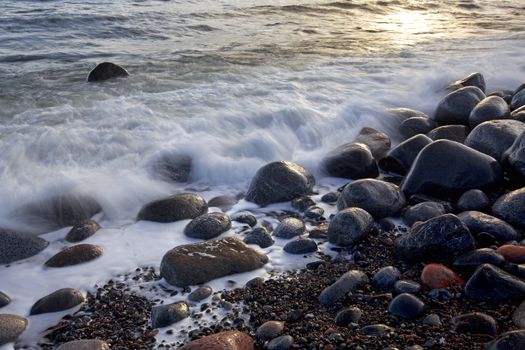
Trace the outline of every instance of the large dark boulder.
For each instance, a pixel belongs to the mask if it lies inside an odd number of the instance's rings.
[[[368,146],[364,144],[355,142],[345,144],[333,150],[322,160],[321,167],[322,171],[329,176],[353,179],[370,178],[374,178],[378,176],[379,172],[376,161]]]
[[[433,218],[415,226],[407,233],[399,237],[395,242],[395,250],[397,254],[401,259],[412,262],[422,261],[443,262],[451,261],[456,257],[467,251],[474,249],[474,239],[467,227],[463,224],[459,218],[451,214],[447,214]]]
[[[8,314],[0,314],[0,346],[13,342],[24,332],[28,324],[28,320],[20,316]]]
[[[89,74],[87,78],[88,82],[93,82],[102,81],[118,77],[126,77],[130,75],[125,69],[118,65],[110,62],[104,62],[97,65]]]
[[[170,284],[180,287],[201,284],[217,278],[233,274],[254,270],[261,267],[268,262],[267,256],[259,253],[251,248],[241,241],[233,237],[229,237],[224,239],[178,246],[168,251],[162,259],[160,267],[160,274]]]
[[[388,135],[375,129],[368,127],[366,127],[361,129],[356,138],[354,142],[365,144],[370,150],[374,158],[377,159],[383,157],[390,148],[391,144],[391,141]]]
[[[69,288],[64,288],[56,291],[38,300],[32,307],[30,311],[30,315],[34,315],[46,313],[55,312],[66,310],[74,307],[84,302],[84,297],[81,292],[75,289]]]
[[[505,302],[513,300],[523,300],[525,297],[525,282],[511,275],[499,268],[489,264],[480,265],[465,285],[465,294],[469,297],[478,300],[489,301],[494,303]]]
[[[352,207],[354,208],[347,208],[340,211],[336,214],[330,222],[328,228],[328,236],[329,242],[337,245],[344,246],[353,245],[368,234],[372,229],[374,221],[372,216],[364,210],[360,208]]]
[[[159,200],[154,201],[147,204],[138,212],[137,220],[144,220],[165,223],[188,219],[193,219],[207,212],[208,208],[206,201],[199,195],[191,193],[183,193]]]
[[[315,183],[315,179],[308,170],[294,163],[286,161],[278,161],[267,164],[259,169],[252,180],[245,199],[260,205],[265,206],[272,203],[285,202],[310,193]]]
[[[185,235],[192,238],[205,239],[209,239],[217,237],[231,228],[231,222],[230,218],[227,214],[215,212],[216,213],[208,213],[201,215],[194,219],[185,227],[184,232]]]
[[[433,140],[442,140],[442,139],[454,141],[460,143],[464,143],[464,142],[469,134],[470,128],[464,125],[444,125],[446,126],[441,126],[434,129],[427,133],[427,136]]]
[[[469,124],[471,128],[473,128],[482,123],[487,121],[501,119],[506,119],[510,117],[510,110],[508,105],[505,100],[501,97],[497,96],[489,96],[478,103],[471,112],[469,116]]]
[[[505,166],[509,171],[512,176],[518,179],[523,182],[525,182],[525,132],[522,132],[515,140],[513,144],[507,149],[503,156]]]
[[[514,141],[525,131],[525,123],[509,119],[507,120],[494,120],[485,122],[480,124],[474,128],[465,141],[465,145],[484,153],[492,157],[501,163],[506,150],[513,145]]]
[[[43,250],[48,246],[49,242],[32,234],[16,232],[0,228],[0,264],[9,264],[16,261],[28,258],[37,254]]]
[[[425,115],[425,116],[416,117],[412,117],[407,119],[403,121],[399,127],[399,131],[402,136],[407,139],[419,134],[426,134],[437,127],[439,126],[436,122]]]
[[[502,176],[501,165],[493,158],[459,143],[447,140],[439,140],[428,145],[418,155],[410,171],[406,177],[401,187],[402,191],[408,194],[414,194],[418,193],[442,197],[462,192],[470,189],[491,187],[498,183]]]
[[[518,241],[522,239],[522,236],[511,226],[505,222],[495,217],[476,211],[467,211],[458,215],[458,217],[469,229],[471,233],[475,236],[480,233],[483,232],[489,233],[501,243],[505,243],[514,240]]]
[[[505,221],[513,226],[523,230],[525,227],[525,187],[517,190],[510,192],[500,197],[494,204],[492,208],[493,214],[497,217]]]
[[[468,86],[469,87],[464,87],[450,93],[441,100],[438,105],[434,116],[434,120],[441,124],[459,124],[468,125],[468,121],[470,113],[481,100],[485,98],[485,94],[478,87]]]
[[[409,170],[420,151],[426,146],[432,142],[432,139],[422,134],[418,134],[404,141],[389,151],[386,156],[379,161],[380,168],[386,171],[393,172],[404,176]]]
[[[463,87],[472,86],[478,87],[481,91],[485,92],[486,88],[486,84],[484,78],[482,74],[478,72],[475,72],[468,75],[468,76],[463,79],[456,81],[452,83],[447,87],[450,89],[455,89],[453,90],[459,89]]]

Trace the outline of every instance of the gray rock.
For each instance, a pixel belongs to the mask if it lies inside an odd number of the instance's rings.
[[[144,220],[165,223],[188,219],[193,219],[206,213],[208,209],[206,201],[199,195],[191,193],[182,193],[159,200],[154,201],[147,204],[138,212],[137,220]]]
[[[427,133],[428,137],[435,141],[438,140],[447,140],[454,141],[460,143],[464,143],[468,136],[470,131],[470,128],[464,125],[444,125],[446,126],[441,126],[434,129]]]
[[[471,112],[480,101],[485,98],[485,94],[479,88],[471,86],[464,87],[450,93],[441,100],[438,105],[434,116],[434,120],[441,124],[460,124],[467,125],[469,116]]]
[[[500,335],[495,339],[491,342],[486,345],[485,350],[510,350],[525,349],[525,330],[517,330],[515,331],[511,331],[504,333]]]
[[[465,142],[466,145],[492,157],[501,163],[504,159],[503,155],[508,148],[511,147],[518,136],[525,131],[525,123],[518,121],[509,119],[507,120],[493,120],[482,123],[475,127],[469,135]]]
[[[355,142],[342,145],[328,153],[328,155],[321,161],[321,170],[327,175],[331,176],[351,179],[374,178],[378,176],[379,172],[376,161],[369,147],[364,144]]]
[[[504,302],[512,300],[521,300],[525,298],[525,283],[519,279],[492,265],[488,264],[484,264],[478,267],[465,286],[465,294],[469,297],[478,300],[489,301],[495,303]]]
[[[301,235],[305,233],[306,229],[305,225],[302,220],[293,217],[289,217],[282,220],[273,231],[273,235],[276,237],[288,239]]]
[[[400,271],[396,268],[392,266],[386,266],[377,271],[374,275],[372,280],[372,284],[377,288],[382,289],[388,289],[392,288],[401,275]]]
[[[209,286],[204,285],[206,286],[201,286],[199,287],[188,295],[188,300],[195,302],[198,302],[207,298],[213,293],[213,289]]]
[[[268,340],[273,339],[279,336],[283,332],[284,328],[284,323],[279,321],[267,321],[257,328],[255,335],[258,339],[264,340]]]
[[[254,229],[249,233],[247,234],[243,241],[247,244],[255,244],[262,248],[266,248],[271,246],[274,244],[274,240],[273,240],[271,235],[268,233],[266,229],[262,227],[259,227]]]
[[[502,177],[502,171],[498,162],[493,158],[459,143],[447,140],[439,140],[428,145],[420,152],[401,187],[402,191],[409,194],[419,193],[441,197],[462,192],[470,189],[490,187],[498,183]]]
[[[522,132],[515,140],[513,144],[506,150],[503,156],[505,166],[509,171],[510,175],[516,178],[521,182],[525,182],[525,132]],[[525,123],[525,117],[524,120]]]
[[[410,138],[419,134],[426,134],[437,127],[439,126],[435,121],[431,119],[426,116],[422,117],[412,117],[407,119],[402,122],[399,128],[400,134],[406,139]]]
[[[306,254],[314,252],[318,249],[317,245],[315,241],[309,238],[298,238],[287,243],[283,248],[284,251],[291,254]]]
[[[332,203],[337,202],[337,201],[339,197],[339,193],[337,192],[329,192],[322,196],[321,201],[324,203]]]
[[[219,236],[223,233],[227,231],[231,228],[231,222],[230,218],[227,214],[223,213],[213,212],[215,213],[207,213],[199,216],[195,218],[185,227],[184,232],[185,235],[192,238],[205,239],[205,240],[214,238]]]
[[[357,270],[350,270],[341,276],[336,282],[329,286],[324,289],[321,293],[319,299],[321,304],[326,306],[330,306],[335,304],[341,299],[345,297],[345,295],[353,290],[362,286],[369,283],[369,280],[365,273]]]
[[[410,169],[419,152],[426,146],[433,142],[430,138],[422,134],[418,134],[404,141],[389,151],[387,155],[378,162],[380,168],[386,171],[393,172],[404,176]]]
[[[286,350],[290,348],[291,348],[294,343],[294,340],[292,336],[288,335],[285,335],[278,337],[271,340],[265,347],[269,350]]]
[[[234,205],[238,203],[238,199],[235,197],[231,196],[221,195],[222,196],[217,196],[213,198],[208,201],[208,206],[211,207],[215,207],[219,208],[224,212],[225,212],[231,209]]]
[[[471,128],[475,128],[478,125],[484,122],[492,120],[502,119],[506,119],[510,117],[510,110],[508,105],[505,100],[501,97],[497,96],[489,96],[478,103],[471,112],[469,116],[469,124]]]
[[[5,306],[9,304],[11,302],[11,298],[6,294],[0,291],[0,308]]]
[[[71,288],[64,288],[56,291],[38,300],[32,307],[30,311],[30,315],[34,315],[53,312],[63,311],[74,307],[84,302],[84,297],[79,290]]]
[[[461,222],[459,218],[451,214],[446,214],[431,219],[412,228],[409,233],[403,235],[396,239],[395,244],[395,248],[396,252],[401,259],[408,261],[419,261],[424,260],[436,262],[444,262],[452,260],[463,253],[475,249],[474,240],[468,228]]]
[[[322,207],[315,206],[311,206],[313,207],[309,207],[304,213],[305,218],[311,219],[315,220],[321,218],[324,213],[324,209],[320,208]]]
[[[90,244],[80,244],[65,249],[59,252],[52,257],[44,263],[48,267],[55,267],[53,268],[65,267],[79,264],[87,262],[95,259],[99,257],[103,254],[103,249],[102,247]]]
[[[497,325],[495,320],[490,316],[483,313],[478,312],[469,313],[460,315],[452,318],[452,323],[454,331],[458,333],[463,333],[481,335],[488,335],[493,337],[497,335]]]
[[[413,294],[417,293],[421,291],[421,285],[418,283],[414,281],[406,280],[398,280],[394,285],[394,289],[397,294],[408,293]]]
[[[238,273],[254,270],[261,267],[268,262],[267,256],[257,252],[238,239],[231,237],[223,239],[179,246],[172,249],[165,254],[160,265],[160,275],[170,284],[180,287],[205,283],[216,278]]]
[[[366,335],[373,336],[382,336],[387,334],[392,333],[395,331],[393,328],[388,326],[384,324],[375,324],[373,325],[368,325],[364,327],[362,327],[360,331],[364,334]]]
[[[472,271],[480,265],[485,264],[490,264],[496,266],[502,266],[505,262],[505,258],[494,250],[489,248],[482,248],[468,252],[467,252],[459,256],[455,259],[453,264],[454,266],[463,270]]]
[[[345,246],[354,244],[364,237],[369,233],[373,226],[374,221],[372,216],[364,210],[359,208],[348,208],[343,210],[342,210],[333,217],[328,227],[328,238],[330,243],[336,244],[341,246]]]
[[[190,316],[190,312],[188,304],[185,302],[178,302],[167,305],[153,306],[151,314],[151,320],[152,328],[157,328],[166,327],[170,325],[178,322]]]
[[[351,323],[358,323],[358,322],[362,315],[362,311],[357,307],[348,307],[350,308],[345,308],[339,311],[336,316],[335,319],[335,324],[338,326],[342,327],[346,327]]]
[[[122,67],[118,65],[111,62],[102,62],[95,67],[88,75],[87,82],[97,82],[119,77],[126,77],[130,74]]]
[[[83,240],[93,235],[101,228],[99,224],[95,221],[91,219],[87,219],[79,222],[80,223],[75,224],[65,237],[66,241],[75,243]]]
[[[521,90],[515,93],[511,101],[510,105],[510,109],[513,110],[517,109],[525,105],[525,88],[522,88]]]
[[[27,326],[28,322],[25,318],[16,315],[6,314],[0,314],[0,346],[10,343],[14,342],[25,330]]]
[[[511,226],[505,222],[495,217],[476,211],[467,211],[458,215],[458,217],[469,229],[471,233],[475,236],[481,232],[485,232],[490,234],[497,239],[500,243],[504,243],[515,240],[518,241],[522,239],[522,236]]]
[[[497,96],[503,98],[503,99],[507,105],[509,105],[512,99],[514,92],[513,90],[508,90],[504,89],[506,90],[500,90],[494,91],[491,93],[487,95],[487,97],[492,96]]]
[[[0,264],[9,264],[16,261],[28,258],[37,254],[43,250],[48,246],[49,242],[43,239],[31,234],[10,231],[0,228]]]
[[[311,197],[307,196],[302,196],[291,201],[291,205],[292,207],[300,212],[304,212],[307,208],[315,205],[315,201],[313,201]]]
[[[459,212],[468,211],[484,211],[489,207],[490,203],[489,199],[483,191],[476,189],[465,191],[457,201],[457,208]]]
[[[445,207],[441,204],[437,202],[422,202],[410,207],[405,211],[403,216],[409,225],[412,226],[415,222],[420,221],[426,221],[432,218],[442,215],[446,213]]]
[[[304,168],[294,163],[285,161],[280,161],[267,164],[258,170],[251,182],[245,199],[260,205],[265,206],[272,203],[285,202],[304,195],[308,195],[312,190],[315,180],[311,173]]]
[[[525,301],[523,301],[516,309],[513,314],[512,319],[513,323],[518,327],[521,329],[525,329]]]
[[[520,229],[525,229],[525,215],[522,214],[525,212],[525,187],[517,190],[510,192],[502,196],[496,201],[492,207],[492,210],[495,216]]]
[[[365,144],[370,150],[374,158],[378,159],[384,156],[388,151],[390,149],[391,143],[390,139],[388,135],[384,133],[369,127],[366,127],[361,129],[356,138],[354,142]]]
[[[61,345],[55,350],[110,350],[109,345],[105,342],[101,340],[97,339],[85,339],[81,340],[77,340],[68,342]]]
[[[363,179],[352,182],[344,188],[338,201],[337,205],[339,210],[351,207],[356,207],[361,208],[368,212],[376,219],[380,219],[386,217],[396,216],[406,204],[405,197],[396,185],[381,180],[371,179]]]
[[[469,74],[466,78],[454,82],[448,86],[449,89],[453,89],[455,90],[463,87],[472,86],[478,87],[482,92],[485,92],[486,86],[484,78],[482,74],[478,72],[477,72]]]
[[[237,213],[233,215],[232,215],[231,219],[234,221],[249,225],[250,227],[254,227],[257,223],[257,219],[253,215],[246,213]]]
[[[424,312],[425,305],[422,301],[413,295],[408,293],[404,293],[395,297],[390,303],[388,308],[389,312],[398,317],[405,319],[413,319],[418,317]]]
[[[511,112],[510,118],[516,120],[523,122],[525,122],[525,106],[523,106]]]
[[[159,155],[151,161],[151,171],[155,177],[157,177],[165,181],[178,183],[182,182],[186,182],[190,179],[192,166],[192,159],[190,156],[176,152],[166,152]]]
[[[433,327],[442,325],[441,324],[441,321],[439,316],[437,314],[433,313],[426,316],[423,321],[423,324],[429,326]]]

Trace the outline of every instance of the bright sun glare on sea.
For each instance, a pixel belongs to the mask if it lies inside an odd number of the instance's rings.
[[[384,30],[388,31],[392,31],[397,33],[414,34],[423,33],[429,31],[429,24],[427,19],[425,15],[420,12],[414,11],[407,11],[406,10],[393,13],[389,14],[385,16],[382,22],[382,26]]]

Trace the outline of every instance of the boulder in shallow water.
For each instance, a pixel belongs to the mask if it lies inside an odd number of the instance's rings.
[[[101,228],[99,224],[95,221],[91,219],[87,219],[75,224],[65,237],[66,241],[75,243],[83,240],[93,235]]]
[[[362,208],[346,208],[337,213],[330,222],[328,228],[328,236],[329,242],[341,246],[353,245],[366,236],[372,229],[374,221],[372,216]]]
[[[473,275],[469,279],[465,287],[465,294],[469,297],[478,300],[489,301],[494,303],[505,302],[513,300],[523,300],[525,297],[525,283],[519,279],[496,267],[489,264],[483,264],[477,268]]]
[[[254,270],[261,267],[269,261],[266,255],[261,254],[249,247],[241,241],[232,237],[228,237],[223,239],[179,246],[172,249],[165,254],[162,260],[160,268],[160,274],[169,283],[178,287],[182,287],[204,283],[217,278],[233,274]]]
[[[90,82],[104,81],[110,79],[120,77],[126,77],[130,74],[122,67],[116,64],[109,62],[104,62],[97,65],[89,74],[87,79],[89,83]]]
[[[497,96],[489,96],[478,103],[471,112],[469,116],[469,124],[471,128],[475,128],[478,125],[484,122],[492,120],[502,119],[506,119],[510,117],[510,110],[508,105],[505,100],[501,97]]]
[[[255,244],[264,249],[274,244],[274,241],[272,237],[264,227],[257,227],[252,230],[252,231],[248,233],[244,239],[244,243],[249,244]]]
[[[209,239],[217,237],[231,228],[231,222],[230,218],[227,214],[215,212],[216,213],[208,213],[201,215],[194,219],[185,227],[184,232],[185,235],[192,238],[205,239]]]
[[[49,242],[37,236],[31,234],[15,232],[0,228],[0,264],[9,264],[16,261],[28,258],[37,254],[46,248],[49,244]]]
[[[379,172],[376,161],[373,156],[369,148],[365,144],[353,142],[342,145],[333,150],[322,160],[321,167],[324,173],[330,176],[352,179],[370,178],[374,178],[378,176]]]
[[[64,288],[56,291],[38,300],[31,308],[30,315],[34,315],[53,312],[63,311],[74,307],[84,302],[84,297],[81,292],[75,289],[71,288]]]
[[[517,228],[521,229],[525,229],[525,187],[520,189],[510,192],[502,196],[496,201],[492,207],[492,210],[495,216],[501,219]]]
[[[59,252],[52,257],[46,261],[45,265],[49,267],[65,267],[79,264],[87,262],[95,259],[99,257],[103,254],[103,249],[102,247],[90,244],[80,244],[65,249]]]
[[[14,342],[25,330],[28,324],[28,320],[22,317],[16,315],[6,314],[0,314],[0,346],[10,343]]]
[[[468,76],[463,79],[456,81],[452,83],[447,87],[450,89],[458,89],[464,87],[470,86],[474,86],[478,88],[483,92],[485,92],[486,88],[486,84],[484,78],[482,74],[478,72],[475,72],[468,75]]]
[[[426,146],[432,142],[432,139],[422,134],[418,134],[404,141],[389,151],[386,156],[379,161],[380,168],[386,171],[393,172],[404,176],[410,169],[419,152]]]
[[[465,145],[477,150],[492,157],[501,163],[503,160],[505,151],[511,147],[515,141],[525,130],[525,123],[518,121],[509,119],[507,120],[494,120],[485,122],[480,124],[474,128],[465,141]]]
[[[109,345],[105,342],[101,340],[97,339],[84,339],[78,340],[68,342],[61,345],[55,350],[110,350]]]
[[[410,138],[419,134],[426,134],[432,130],[438,127],[438,124],[433,120],[426,116],[422,117],[412,117],[407,119],[403,121],[399,127],[399,131],[402,136],[406,139]]]
[[[0,291],[0,308],[5,306],[9,304],[11,302],[11,298],[6,294]]]
[[[264,206],[272,203],[285,202],[302,196],[307,195],[311,192],[315,182],[313,175],[306,169],[294,163],[286,161],[278,161],[267,164],[258,170],[251,182],[246,196],[246,200]]]
[[[458,215],[458,217],[469,229],[474,236],[482,232],[490,233],[495,239],[501,243],[503,243],[515,240],[521,240],[522,236],[510,225],[503,221],[495,217],[476,211],[466,211]]]
[[[254,343],[252,338],[247,334],[236,330],[232,331],[227,331],[207,336],[197,340],[192,341],[178,349],[180,350],[254,350]]]
[[[456,124],[468,125],[470,113],[481,100],[485,98],[485,94],[477,87],[470,86],[461,88],[450,93],[441,100],[438,105],[433,119],[438,123],[447,125]]]
[[[283,248],[284,251],[291,254],[306,254],[314,252],[318,249],[316,242],[312,239],[308,238],[298,238],[287,243]]]
[[[154,201],[147,204],[138,212],[137,220],[142,220],[166,223],[195,218],[206,213],[208,209],[206,201],[199,195],[191,193],[184,193],[175,195],[159,200]]]
[[[378,159],[384,156],[389,150],[391,145],[391,141],[388,135],[375,129],[368,127],[366,127],[361,129],[356,138],[354,142],[365,144],[370,150],[374,158]]]

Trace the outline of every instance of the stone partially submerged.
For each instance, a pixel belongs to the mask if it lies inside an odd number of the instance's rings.
[[[207,212],[208,208],[206,201],[199,195],[191,193],[182,193],[148,203],[138,212],[137,220],[144,220],[165,223],[188,219],[193,219]]]
[[[87,79],[89,83],[90,82],[104,81],[110,79],[120,77],[126,77],[130,74],[122,67],[116,64],[109,62],[104,62],[97,65],[89,74]]]

